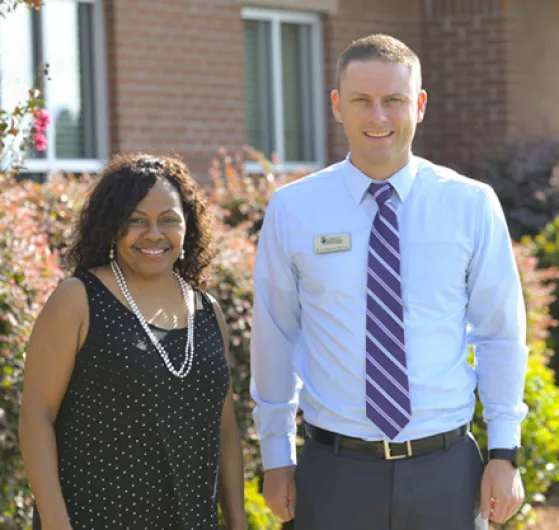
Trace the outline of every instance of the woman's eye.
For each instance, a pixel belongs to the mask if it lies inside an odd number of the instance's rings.
[[[179,221],[175,218],[166,218],[162,221],[166,224],[171,224],[176,223]]]
[[[144,221],[142,219],[138,218],[131,218],[128,220],[128,224],[140,224]]]

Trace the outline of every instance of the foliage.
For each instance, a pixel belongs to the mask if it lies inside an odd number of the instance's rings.
[[[231,338],[231,365],[234,373],[233,388],[239,418],[243,433],[247,478],[251,478],[261,470],[258,442],[252,419],[253,402],[249,392],[249,343],[253,297],[252,273],[258,235],[268,201],[276,188],[298,178],[301,174],[285,174],[274,171],[274,166],[256,151],[246,147],[245,154],[261,164],[264,175],[249,175],[243,171],[242,154],[232,156],[222,148],[213,161],[210,173],[212,185],[208,193],[216,216],[220,222],[218,252],[215,264],[214,283],[211,290],[223,309]]]
[[[502,203],[513,238],[518,241],[524,235],[535,235],[548,222],[552,220],[559,210],[559,165],[559,137],[543,138],[531,137],[506,144],[498,153],[487,156],[470,168],[466,168],[469,174],[484,182],[488,183],[494,188]]]
[[[2,518],[10,518],[19,524],[27,517],[30,500],[28,488],[24,478],[17,445],[17,414],[22,388],[22,376],[24,352],[33,321],[51,291],[62,276],[56,251],[63,246],[70,229],[69,221],[79,206],[82,193],[89,180],[86,175],[81,182],[71,176],[64,178],[55,178],[43,185],[27,181],[0,180],[0,353],[0,447],[0,482],[3,486],[5,495],[0,496],[0,523],[6,523]]]
[[[47,294],[61,277],[57,256],[65,247],[71,218],[80,207],[82,194],[89,183],[89,177],[78,180],[70,176],[54,178],[43,185],[3,180],[0,197],[0,314],[5,315],[0,321],[0,448],[0,484],[6,485],[0,500],[0,527],[8,527],[8,521],[22,529],[29,515],[30,494],[22,472],[21,462],[17,454],[16,436],[17,408],[21,391],[23,351],[33,319]],[[214,265],[212,291],[222,306],[229,328],[231,343],[230,359],[233,375],[233,391],[243,435],[247,473],[246,500],[250,528],[277,528],[258,491],[258,479],[261,469],[258,446],[251,416],[253,405],[249,393],[249,342],[252,302],[252,274],[257,237],[268,200],[273,190],[299,175],[274,174],[271,166],[265,166],[265,178],[245,175],[227,152],[222,150],[212,166],[212,184],[208,193],[215,216],[219,250]],[[545,366],[550,353],[546,345],[550,328],[554,323],[548,310],[554,288],[555,270],[539,269],[534,253],[537,245],[527,240],[515,246],[516,258],[522,278],[528,312],[530,356],[525,400],[531,409],[522,429],[528,460],[523,473],[527,494],[527,501],[521,513],[508,527],[518,528],[532,517],[531,506],[540,501],[551,481],[557,478],[557,456],[559,452],[559,398],[557,389],[552,383],[554,374]],[[473,429],[482,447],[486,448],[485,429],[478,405]]]
[[[0,109],[0,168],[9,176],[15,176],[24,168],[23,156],[26,151],[34,147],[39,151],[46,151],[47,143],[45,132],[50,122],[49,114],[40,106],[44,103],[40,96],[40,90],[29,90],[27,100],[19,104],[12,110],[8,111]]]
[[[219,252],[214,263],[214,274],[210,289],[221,305],[228,327],[230,339],[230,351],[229,360],[233,377],[233,392],[239,423],[244,440],[245,456],[248,477],[253,476],[257,469],[259,458],[256,435],[251,418],[252,402],[249,395],[249,364],[248,349],[251,324],[252,294],[252,279],[251,274],[255,253],[254,245],[250,242],[239,228],[228,228],[223,224],[218,240]]]
[[[523,240],[528,244],[533,244],[536,249],[536,254],[542,267],[548,267],[552,266],[559,267],[559,216],[550,221],[534,238],[526,237]],[[559,328],[555,327],[551,331],[550,335],[547,340],[548,347],[556,352],[559,351]],[[555,299],[550,306],[551,314],[555,319],[559,320],[559,287],[556,287],[555,295]],[[556,376],[556,380],[559,384],[559,354],[556,353],[550,360],[550,366],[555,370]]]
[[[21,393],[23,353],[32,323],[46,296],[60,279],[59,255],[65,248],[70,231],[70,221],[80,206],[84,191],[92,180],[86,175],[79,180],[71,176],[55,176],[43,185],[25,181],[16,184],[13,180],[3,181],[0,208],[0,219],[5,220],[13,231],[3,234],[15,248],[6,247],[5,254],[13,257],[0,263],[0,285],[5,292],[10,290],[8,281],[1,276],[6,271],[18,270],[14,263],[26,264],[25,274],[31,275],[41,271],[40,297],[25,275],[21,281],[25,296],[33,302],[32,311],[18,303],[13,311],[13,321],[19,323],[19,328],[9,328],[7,335],[17,341],[17,352],[3,362],[12,373],[10,391],[0,388],[0,410],[8,410],[0,427],[0,439],[9,440],[0,454],[0,484],[6,484],[6,496],[0,497],[0,514],[4,514],[5,521],[0,520],[0,526],[15,523],[19,529],[29,513],[30,494],[22,472],[21,461],[17,452],[17,409]],[[252,303],[252,279],[251,274],[255,251],[254,236],[258,230],[253,227],[259,220],[242,206],[242,201],[238,203],[243,216],[236,216],[236,226],[229,226],[224,221],[233,219],[225,198],[220,202],[216,198],[226,190],[229,195],[233,192],[234,181],[230,172],[229,176],[211,190],[210,198],[217,221],[216,232],[219,242],[219,251],[215,261],[212,290],[222,305],[230,333],[234,396],[245,441],[245,456],[247,464],[247,478],[251,479],[258,471],[259,460],[256,439],[250,415],[252,407],[248,391],[249,373],[248,344]],[[259,191],[252,193],[248,177],[238,176],[243,188],[234,192],[243,194],[247,201],[257,197],[254,193],[262,194],[262,204],[265,204],[275,182],[283,179],[268,178],[269,190],[256,186]],[[24,249],[37,259],[48,250],[49,262],[48,267],[28,262],[21,258],[18,249]],[[37,252],[33,237],[41,233],[42,250]],[[223,154],[223,162],[227,168],[227,155]],[[17,470],[17,480],[10,478]],[[25,221],[30,227],[18,226]],[[19,240],[11,236],[17,231]],[[13,297],[18,292],[9,292]]]
[[[535,250],[533,244],[515,244],[515,255],[522,281],[527,310],[529,356],[524,399],[529,408],[528,414],[522,426],[522,444],[525,449],[526,461],[521,471],[526,493],[526,501],[518,515],[503,527],[510,530],[523,528],[526,523],[532,522],[535,516],[532,510],[533,505],[542,502],[548,489],[553,482],[559,480],[559,390],[554,384],[554,373],[547,365],[551,353],[546,343],[550,328],[557,324],[549,314],[549,304],[553,299],[554,281],[559,276],[554,268],[538,269],[538,261],[534,255]],[[485,455],[487,447],[486,425],[482,418],[482,408],[478,400],[475,412],[473,431]]]
[[[25,201],[33,208],[34,218],[41,233],[46,235],[50,249],[54,252],[60,252],[65,248],[71,232],[71,221],[81,206],[85,191],[91,184],[93,180],[89,175],[85,174],[78,179],[72,175],[53,175],[43,184],[27,181],[19,182],[18,187],[19,193],[25,196]]]
[[[262,496],[259,492],[259,483],[257,477],[245,483],[245,509],[247,521],[247,530],[279,530],[281,527],[281,523],[273,514],[266,505]],[[227,530],[222,514],[219,512],[219,519],[218,530]]]
[[[42,0],[0,0],[0,17],[4,17],[11,12],[18,6],[24,4],[30,9],[38,10],[42,5]]]
[[[275,189],[292,181],[302,177],[305,173],[298,173],[286,174],[276,171],[274,165],[259,152],[247,146],[244,149],[244,154],[253,160],[259,163],[262,169],[262,174],[247,174],[244,169],[244,158],[243,153],[232,155],[222,148],[212,162],[209,172],[212,185],[209,191],[209,197],[212,203],[218,206],[217,214],[225,224],[242,229],[248,234],[251,241],[256,242],[262,223],[268,202]]]
[[[29,502],[29,494],[24,476],[17,443],[17,417],[22,385],[23,367],[25,347],[33,320],[60,276],[60,271],[56,258],[50,250],[46,234],[40,230],[39,218],[43,216],[35,204],[28,200],[28,192],[13,181],[0,181],[0,484],[2,488],[0,499],[0,526],[10,519],[19,522],[25,519]]]
[[[42,106],[40,90],[30,89],[26,100],[11,110],[0,109],[0,528],[20,528],[28,520],[31,499],[19,452],[17,437],[17,422],[23,375],[24,353],[32,323],[47,296],[61,275],[57,260],[50,248],[47,227],[55,224],[56,215],[46,217],[39,204],[30,200],[29,188],[19,186],[13,179],[23,167],[23,152],[31,146],[43,151],[46,147],[45,131],[50,123],[50,118]],[[26,4],[29,9],[40,9],[41,2],[37,0],[0,0],[0,17],[4,17],[21,4]],[[47,74],[47,66],[42,73]]]

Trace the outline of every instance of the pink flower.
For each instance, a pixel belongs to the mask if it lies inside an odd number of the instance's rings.
[[[45,151],[47,146],[47,140],[43,133],[39,131],[35,133],[34,138],[35,146],[38,151]]]
[[[51,119],[49,115],[45,109],[41,108],[37,108],[34,112],[34,126],[37,132],[37,133],[41,133],[45,131],[50,124],[51,123]]]

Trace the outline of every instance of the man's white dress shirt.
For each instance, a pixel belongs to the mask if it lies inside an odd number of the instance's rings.
[[[412,155],[409,163],[389,179],[395,190],[391,199],[399,215],[401,266],[406,352],[410,385],[412,420],[394,441],[411,440],[450,430],[472,420],[475,401],[474,391],[477,385],[488,425],[489,448],[510,448],[520,444],[520,424],[527,410],[522,398],[527,359],[525,306],[508,230],[499,200],[489,186]],[[381,440],[385,436],[365,416],[365,341],[367,258],[370,230],[378,207],[367,189],[372,180],[353,166],[350,158],[277,190],[269,203],[259,241],[254,273],[255,293],[251,347],[251,394],[256,403],[254,414],[265,470],[295,464],[295,415],[299,403],[307,422],[331,431],[368,440]],[[351,249],[333,253],[314,253],[314,237],[349,233]],[[474,345],[476,353],[475,370],[468,362],[468,344]]]

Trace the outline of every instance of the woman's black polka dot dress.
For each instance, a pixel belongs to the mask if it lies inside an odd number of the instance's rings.
[[[204,296],[195,318],[195,345],[192,369],[186,378],[180,379],[170,373],[135,316],[91,273],[77,275],[84,282],[88,294],[90,318],[88,337],[76,358],[74,371],[55,424],[61,487],[74,530],[130,529],[163,530],[217,529],[217,475],[222,407],[229,387],[229,370],[225,359],[221,334],[211,302]],[[186,330],[167,330],[151,326],[177,368],[184,358]],[[33,530],[41,529],[39,516],[35,513]]]

